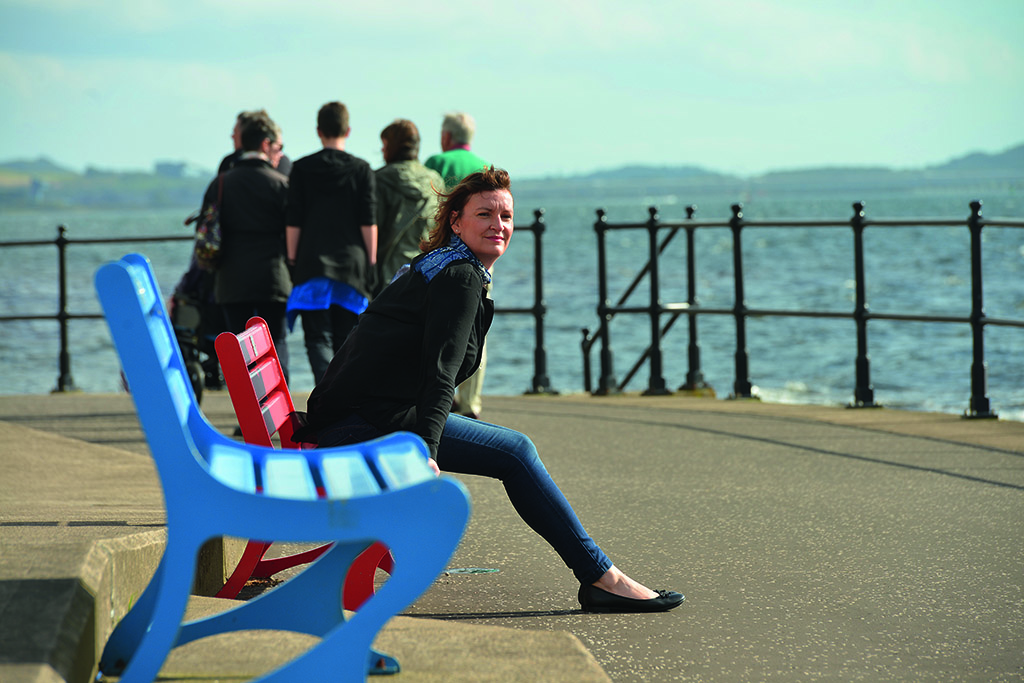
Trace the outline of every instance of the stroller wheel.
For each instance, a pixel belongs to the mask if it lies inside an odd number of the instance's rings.
[[[204,371],[202,365],[197,361],[186,361],[186,367],[193,390],[195,394],[197,403],[201,402],[204,384]]]

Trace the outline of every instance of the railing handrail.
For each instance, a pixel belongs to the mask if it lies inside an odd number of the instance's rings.
[[[656,207],[650,207],[648,221],[609,222],[604,211],[598,208],[594,226],[598,242],[598,327],[595,333],[583,328],[584,390],[599,395],[621,391],[647,361],[651,367],[649,385],[644,394],[666,393],[661,371],[660,340],[680,317],[687,314],[690,324],[689,367],[686,382],[679,389],[695,390],[704,388],[696,329],[698,315],[730,315],[735,318],[737,333],[734,397],[750,398],[752,386],[748,379],[745,325],[747,318],[777,316],[854,319],[858,327],[857,379],[852,407],[875,407],[869,376],[866,323],[870,320],[886,320],[940,323],[969,323],[973,329],[972,397],[967,417],[997,417],[989,408],[985,392],[986,372],[983,349],[983,328],[988,325],[1024,328],[1024,320],[987,317],[983,311],[981,264],[981,230],[985,227],[1024,228],[1024,219],[981,216],[981,201],[972,201],[970,216],[960,219],[937,217],[865,218],[863,202],[853,203],[854,215],[848,219],[797,218],[748,220],[743,217],[741,204],[733,204],[731,217],[726,220],[695,219],[695,207],[688,205],[686,220],[661,221]],[[862,232],[869,227],[965,227],[971,231],[972,312],[966,316],[875,312],[868,310],[864,288]],[[857,288],[856,305],[852,312],[829,310],[793,310],[766,308],[748,308],[744,297],[741,234],[744,228],[852,228],[855,236],[855,279]],[[693,235],[697,228],[727,228],[733,231],[733,247],[735,296],[732,308],[705,308],[698,303],[696,296]],[[614,305],[608,301],[604,234],[610,230],[647,229],[650,237],[648,258]],[[645,314],[651,317],[651,341],[620,384],[614,377],[610,344],[610,322],[617,314]],[[688,235],[687,262],[688,298],[686,302],[661,302],[656,262],[669,242],[681,229]],[[625,306],[626,302],[644,278],[650,279],[650,303],[646,306]],[[601,376],[596,390],[592,386],[589,355],[594,343],[601,342]],[[669,234],[659,243],[656,237],[661,230]],[[668,322],[662,327],[660,317],[670,314]]]
[[[59,324],[60,343],[58,363],[59,374],[54,392],[76,390],[71,372],[71,357],[67,323],[72,320],[94,320],[103,318],[102,313],[73,313],[68,311],[67,290],[67,270],[66,253],[68,245],[152,243],[194,240],[194,234],[151,236],[121,236],[97,238],[68,238],[66,225],[57,226],[57,238],[45,240],[28,240],[0,241],[0,248],[42,247],[56,246],[58,251],[58,308],[55,314],[28,314],[0,315],[0,322],[54,320]],[[523,314],[533,316],[535,329],[534,372],[529,393],[558,393],[552,387],[548,374],[544,327],[547,308],[543,296],[543,235],[545,231],[544,210],[539,208],[533,212],[534,222],[528,225],[515,226],[514,230],[531,232],[534,236],[534,301],[531,307],[507,308],[495,308],[495,314]]]
[[[864,219],[864,227],[965,227],[970,216],[958,219],[931,217]],[[793,218],[791,219],[764,219],[744,220],[744,227],[755,228],[775,227],[788,228],[827,227],[850,228],[850,219],[819,219]],[[699,220],[695,219],[691,222],[686,220],[676,221],[659,221],[658,225],[659,229],[714,228],[730,228],[730,220]],[[985,227],[1024,227],[1024,219],[996,217],[981,217]],[[618,222],[605,224],[604,229],[611,230],[647,228],[648,222]]]

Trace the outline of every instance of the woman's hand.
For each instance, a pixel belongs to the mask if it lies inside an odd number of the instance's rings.
[[[428,458],[427,461],[429,466],[436,476],[440,476],[440,470],[436,462],[433,458]]]

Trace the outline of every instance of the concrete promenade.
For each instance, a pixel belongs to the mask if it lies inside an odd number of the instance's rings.
[[[403,681],[1024,681],[1024,424],[881,409],[853,410],[679,397],[485,397],[485,419],[528,433],[592,536],[625,571],[655,588],[672,588],[688,595],[685,604],[669,614],[592,615],[579,612],[572,575],[550,548],[521,522],[496,481],[467,477],[474,517],[446,575],[381,633],[376,645],[401,660]],[[162,550],[163,514],[158,484],[129,396],[74,394],[46,396],[0,396],[0,682],[87,681],[110,627],[110,609],[129,587],[144,585]],[[220,636],[175,650],[159,680],[246,680],[308,645],[309,637],[276,632]],[[216,427],[230,434],[235,424],[226,393],[208,393],[202,407]],[[196,597],[189,608],[198,614],[220,609],[223,601]]]

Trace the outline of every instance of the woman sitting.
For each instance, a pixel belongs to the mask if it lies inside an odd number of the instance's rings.
[[[506,250],[513,232],[513,203],[508,172],[492,168],[469,176],[441,198],[433,230],[421,246],[423,252],[374,299],[333,359],[322,381],[315,388],[308,401],[308,433],[315,433],[320,448],[357,443],[403,429],[420,435],[429,447],[434,471],[488,476],[502,481],[510,500],[522,519],[554,548],[581,583],[578,598],[583,610],[597,612],[650,612],[670,610],[683,602],[685,596],[673,591],[653,591],[622,573],[587,534],[570,505],[552,480],[528,437],[510,429],[450,413],[455,388],[476,370],[486,334],[493,318],[493,302],[483,294],[490,277],[489,269]]]

